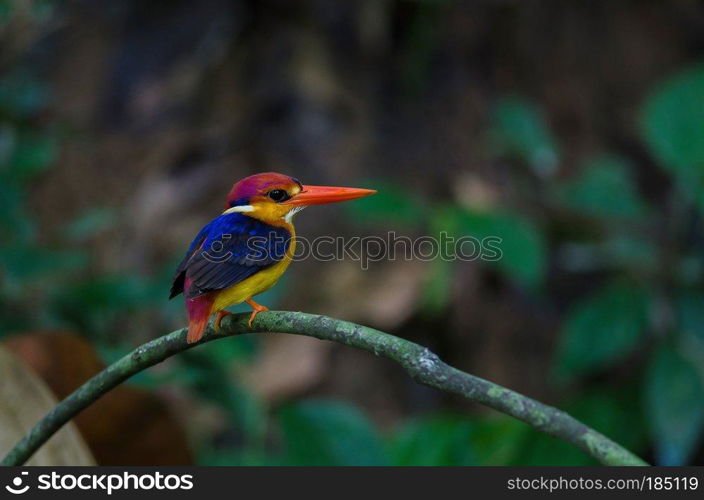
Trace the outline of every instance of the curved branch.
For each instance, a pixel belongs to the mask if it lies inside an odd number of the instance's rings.
[[[271,311],[259,313],[252,328],[247,327],[248,314],[230,315],[223,319],[219,333],[210,328],[199,344],[186,344],[186,328],[176,331],[146,343],[114,363],[89,380],[50,411],[3,459],[2,465],[22,465],[57,431],[72,418],[103,395],[133,375],[178,353],[202,343],[242,333],[271,332],[285,332],[337,342],[369,351],[397,362],[419,383],[457,394],[512,416],[531,425],[537,429],[573,445],[605,465],[649,465],[640,458],[600,433],[583,424],[566,413],[491,382],[461,371],[446,364],[426,348],[406,340],[360,325],[323,316],[294,312]]]

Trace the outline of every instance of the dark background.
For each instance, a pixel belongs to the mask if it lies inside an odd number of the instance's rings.
[[[500,236],[503,257],[499,262],[379,261],[364,272],[355,261],[297,262],[261,302],[273,308],[320,313],[366,324],[426,345],[452,365],[562,408],[655,464],[704,464],[704,288],[702,212],[704,205],[704,3],[690,0],[664,2],[486,1],[94,1],[0,0],[0,329],[5,349],[39,375],[59,398],[134,346],[185,324],[182,300],[166,301],[173,270],[198,229],[220,212],[231,184],[248,174],[273,170],[295,175],[305,183],[374,187],[379,195],[340,206],[310,208],[296,218],[300,235],[438,235]],[[282,334],[224,340],[181,355],[141,375],[81,415],[76,424],[98,464],[314,464],[337,465],[591,464],[587,456],[502,415],[417,385],[392,363],[340,346]],[[9,392],[0,392],[2,412],[11,416],[26,397]],[[21,433],[2,426],[2,445],[8,447]]]

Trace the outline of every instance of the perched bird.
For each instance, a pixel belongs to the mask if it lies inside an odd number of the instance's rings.
[[[268,309],[254,301],[252,297],[271,288],[288,267],[295,250],[295,231],[292,221],[293,215],[307,206],[337,202],[363,197],[377,192],[369,189],[302,185],[296,178],[271,172],[249,176],[234,184],[228,196],[224,212],[200,230],[176,271],[169,299],[184,293],[189,320],[187,342],[194,343],[201,339],[211,314],[218,313],[214,327],[219,328],[221,319],[228,314],[224,309],[235,304],[246,302],[254,309],[249,319],[250,326],[258,313]]]

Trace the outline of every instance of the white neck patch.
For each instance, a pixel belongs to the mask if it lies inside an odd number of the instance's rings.
[[[298,206],[293,208],[288,212],[286,213],[284,217],[284,221],[289,224],[291,223],[293,216],[305,208],[304,206]]]
[[[256,209],[251,205],[243,205],[239,206],[235,206],[228,209],[224,211],[222,215],[233,213],[241,213],[252,212]]]

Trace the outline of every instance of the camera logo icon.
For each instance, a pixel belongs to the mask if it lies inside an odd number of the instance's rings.
[[[23,494],[29,490],[29,485],[23,485],[23,476],[27,476],[29,472],[23,471],[20,476],[16,476],[12,481],[12,485],[6,485],[5,487],[7,491],[13,494]]]

